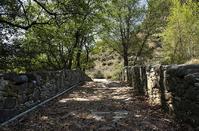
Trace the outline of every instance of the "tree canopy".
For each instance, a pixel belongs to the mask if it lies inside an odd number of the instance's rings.
[[[193,58],[198,58],[199,26],[199,17],[198,13],[199,5],[197,1],[191,0],[130,0],[41,0],[0,0],[0,61],[1,71],[17,71],[17,72],[41,70],[48,70],[71,69],[77,68],[83,70],[88,69],[93,67],[92,52],[98,53],[96,48],[108,48],[118,53],[121,57],[123,61],[123,66],[142,64],[155,63],[152,58],[157,57],[158,63],[183,63]],[[102,43],[96,45],[96,43]],[[160,48],[162,50],[156,50]]]

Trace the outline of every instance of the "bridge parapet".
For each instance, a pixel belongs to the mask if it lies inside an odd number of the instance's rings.
[[[83,72],[79,70],[63,70],[59,71],[51,71],[35,72],[20,74],[12,73],[4,74],[0,75],[0,113],[1,115],[0,119],[0,123],[12,117],[17,114],[26,110],[31,107],[36,105],[45,100],[52,97],[66,89],[71,87],[73,85],[86,81],[91,81],[91,79]]]
[[[161,105],[163,109],[180,120],[187,122],[195,126],[199,126],[199,65],[150,65],[148,66],[135,66],[126,68],[128,71],[128,78],[127,80],[130,86],[132,86],[136,92],[140,95],[144,95],[148,96],[149,103],[155,105]]]

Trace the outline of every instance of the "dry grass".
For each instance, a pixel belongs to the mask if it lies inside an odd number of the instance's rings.
[[[199,64],[199,59],[195,58],[192,58],[192,59],[186,62],[185,64]]]

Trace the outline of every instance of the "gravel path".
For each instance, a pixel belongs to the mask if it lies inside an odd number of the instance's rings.
[[[176,125],[173,120],[163,113],[158,106],[149,106],[147,102],[145,97],[135,96],[133,94],[132,88],[128,87],[121,83],[117,82],[104,82],[96,81],[94,82],[89,82],[83,86],[79,87],[73,91],[69,94],[66,94],[55,101],[51,102],[50,104],[29,116],[29,117],[20,122],[16,125],[4,129],[2,130],[9,131],[172,131],[177,130]]]

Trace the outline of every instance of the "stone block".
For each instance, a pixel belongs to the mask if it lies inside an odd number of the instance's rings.
[[[3,109],[4,107],[4,100],[2,99],[0,99],[0,109]]]
[[[8,83],[8,81],[7,81],[2,78],[0,80],[0,91],[6,90]]]
[[[27,100],[28,102],[28,96],[25,94],[23,93],[17,96],[19,97],[17,99],[19,104],[22,104],[26,102]]]
[[[6,92],[5,91],[1,91],[0,89],[0,99],[5,96]]]
[[[35,88],[33,94],[32,93],[33,101],[38,101],[39,100],[41,96],[41,92],[39,88]]]
[[[30,107],[34,105],[34,103],[31,99],[31,101],[28,101],[24,103],[25,108],[26,107]]]
[[[192,73],[194,74],[189,74],[184,77],[185,80],[187,84],[193,84],[197,82],[199,82],[199,73]]]
[[[173,70],[173,75],[180,77],[183,77],[189,74],[196,73],[194,72],[199,72],[199,65],[197,64],[187,65],[183,64],[185,65],[177,65],[170,68],[170,71]]]
[[[13,81],[14,81],[14,80],[17,76],[17,74],[15,73],[7,73],[3,75],[4,80]]]
[[[25,75],[19,75],[15,77],[14,80],[14,81],[16,85],[20,85],[28,82],[28,77]]]
[[[7,97],[6,99],[5,97],[4,104],[4,109],[12,109],[16,107],[17,103],[17,99],[14,97]]]
[[[198,88],[199,88],[199,83],[194,83],[194,86]]]
[[[0,109],[0,117],[1,115],[0,119],[0,123],[6,121],[7,120],[18,113],[19,112],[15,109]]]
[[[186,99],[191,100],[196,100],[199,93],[199,91],[195,90],[193,86],[192,88],[187,89],[184,95],[186,98]]]

